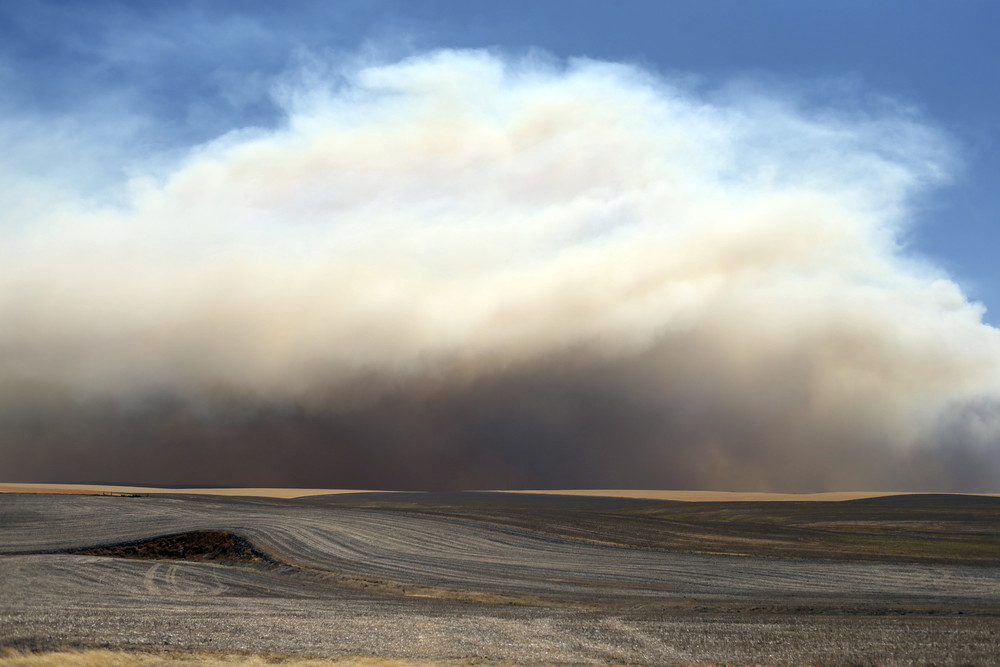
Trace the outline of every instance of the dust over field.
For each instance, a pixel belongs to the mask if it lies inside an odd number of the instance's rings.
[[[492,493],[403,494],[374,493],[278,498],[171,494],[123,496],[0,494],[0,641],[5,664],[58,664],[39,660],[77,659],[97,649],[124,664],[159,664],[163,661],[227,664],[249,659],[294,662],[361,660],[365,664],[421,661],[562,663],[721,664],[991,664],[1000,652],[1000,499],[981,496],[907,495],[836,502],[675,502],[647,499]]]

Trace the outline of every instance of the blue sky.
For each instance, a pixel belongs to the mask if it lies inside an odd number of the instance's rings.
[[[439,47],[470,48],[492,47],[517,52],[538,48],[560,58],[577,56],[638,63],[663,73],[699,78],[707,87],[744,76],[797,90],[818,104],[871,105],[881,97],[908,108],[955,139],[960,163],[949,186],[936,188],[920,201],[903,242],[949,271],[971,297],[988,305],[987,322],[1000,323],[1000,276],[993,257],[1000,238],[1000,96],[995,64],[1000,58],[995,29],[1000,21],[1000,5],[990,0],[845,2],[703,0],[698,2],[612,1],[586,3],[564,0],[492,3],[407,0],[372,2],[16,2],[0,8],[0,61],[4,108],[60,116],[117,105],[144,119],[136,139],[154,150],[204,141],[236,126],[275,123],[279,113],[267,93],[274,78],[308,56],[375,51],[387,58]]]
[[[993,257],[1000,237],[1000,91],[995,70],[1000,2],[623,1],[109,2],[0,3],[0,467],[15,481],[386,488],[708,488],[730,490],[996,490],[1000,476],[1000,285]]]

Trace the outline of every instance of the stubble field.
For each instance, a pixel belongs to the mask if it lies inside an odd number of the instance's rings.
[[[125,661],[200,660],[338,660],[454,662],[703,664],[992,664],[1000,657],[1000,499],[980,496],[897,496],[836,502],[673,502],[660,500],[489,493],[415,494],[370,493],[289,498],[228,497],[184,494],[115,496],[32,494],[0,494],[0,641],[8,662],[29,662],[50,651],[102,649]]]

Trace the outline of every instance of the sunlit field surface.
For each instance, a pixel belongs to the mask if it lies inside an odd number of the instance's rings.
[[[1000,652],[1000,499],[986,496],[900,495],[842,501],[674,501],[632,498],[492,493],[360,493],[282,498],[114,491],[119,495],[0,494],[0,642],[4,664],[157,664],[162,661],[226,664],[251,661],[358,661],[362,664],[465,662],[701,664],[989,664]]]

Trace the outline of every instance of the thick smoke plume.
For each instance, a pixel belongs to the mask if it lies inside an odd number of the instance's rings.
[[[61,196],[38,175],[29,206],[17,191],[0,193],[12,205],[0,235],[0,467],[8,481],[109,481],[137,483],[436,488],[535,487],[639,487],[811,491],[834,489],[996,490],[1000,479],[1000,335],[942,272],[906,256],[900,246],[914,204],[952,169],[948,140],[902,111],[821,110],[742,87],[702,94],[635,67],[587,61],[564,64],[445,50],[398,62],[307,73],[274,88],[288,115],[280,128],[245,128],[157,163],[109,196]]]

